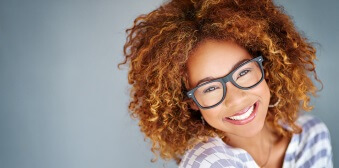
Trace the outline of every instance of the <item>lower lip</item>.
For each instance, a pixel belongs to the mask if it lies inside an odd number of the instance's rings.
[[[236,125],[243,125],[248,123],[252,121],[256,116],[259,104],[258,101],[253,105],[255,106],[253,110],[253,111],[249,117],[243,120],[233,120],[226,117],[223,119],[226,121]]]

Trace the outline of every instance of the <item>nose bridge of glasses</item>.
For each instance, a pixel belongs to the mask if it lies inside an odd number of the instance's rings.
[[[230,92],[228,91],[234,92],[234,89],[239,89],[236,91],[240,91],[242,90],[231,81],[233,81],[232,76],[232,74],[230,74],[228,75],[223,78],[222,77],[222,81],[225,87],[226,91],[226,92]]]
[[[231,78],[232,78],[231,74],[228,74],[228,75],[222,78],[222,82],[226,84],[228,83],[226,82],[231,82]]]

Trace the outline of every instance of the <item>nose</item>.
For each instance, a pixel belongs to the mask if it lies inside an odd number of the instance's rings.
[[[232,107],[236,107],[240,105],[245,102],[246,98],[246,91],[236,87],[236,86],[232,84],[234,83],[228,82],[226,84],[226,96],[223,103],[226,107],[227,108]]]

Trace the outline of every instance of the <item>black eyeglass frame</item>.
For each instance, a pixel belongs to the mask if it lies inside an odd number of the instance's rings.
[[[189,98],[193,99],[195,103],[199,106],[199,108],[205,109],[209,109],[219,105],[225,99],[226,93],[226,84],[227,82],[231,82],[232,84],[238,88],[243,90],[247,90],[252,88],[256,86],[263,81],[264,77],[264,69],[262,63],[264,60],[262,56],[261,55],[259,56],[254,58],[250,60],[246,61],[241,64],[227,75],[226,76],[215,79],[199,85],[192,89],[187,92],[186,94]],[[194,96],[194,92],[200,87],[210,83],[212,83],[213,82],[218,82],[222,83],[223,89],[223,96],[221,100],[217,103],[214,105],[206,107],[201,106]],[[243,87],[239,85],[234,81],[232,77],[235,72],[240,68],[248,63],[252,62],[255,61],[260,65],[260,68],[262,75],[261,79],[255,84],[249,87]]]

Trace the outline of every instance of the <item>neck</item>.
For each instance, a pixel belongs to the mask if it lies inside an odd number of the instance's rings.
[[[249,153],[258,164],[259,165],[260,165],[264,164],[269,156],[270,151],[273,146],[274,142],[276,141],[278,137],[274,133],[267,125],[266,123],[265,123],[262,129],[259,133],[254,136],[250,137],[240,137],[236,135],[230,134],[226,134],[227,139],[229,140],[224,142],[230,145],[230,146],[243,149]]]

